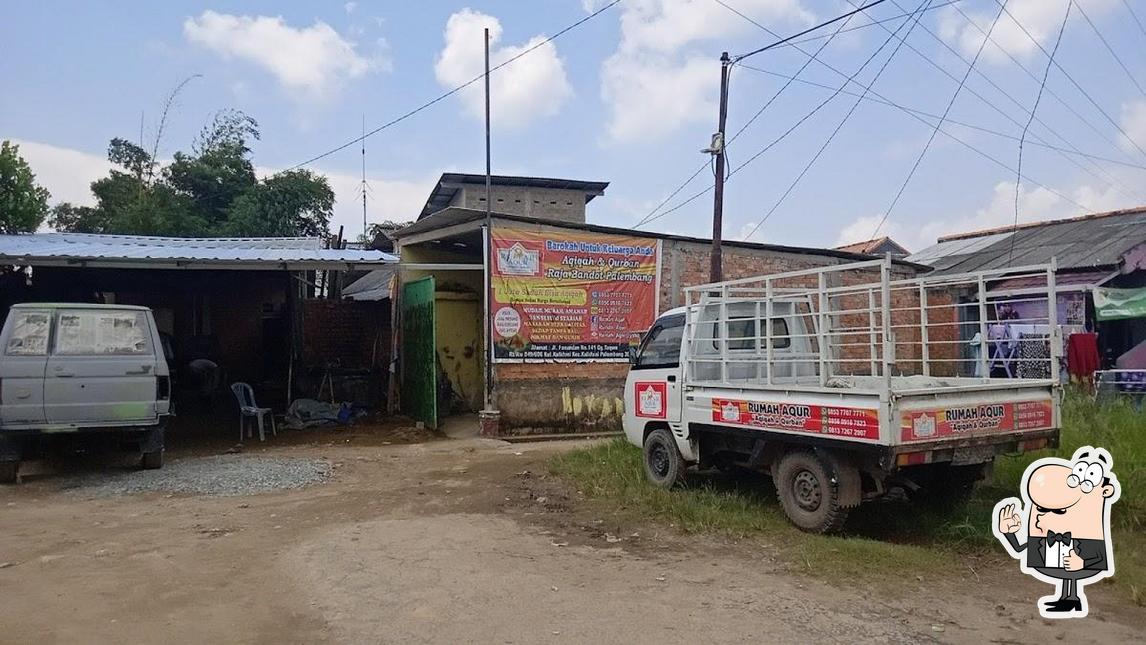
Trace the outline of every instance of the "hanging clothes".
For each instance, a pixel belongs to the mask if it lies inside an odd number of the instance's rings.
[[[1021,334],[1019,353],[1019,367],[1018,372],[1019,378],[1028,379],[1049,379],[1051,374],[1050,358],[1051,358],[1050,348],[1047,336],[1043,334],[1025,334]]]
[[[1100,356],[1097,343],[1097,333],[1075,333],[1068,336],[1067,347],[1067,369],[1071,376],[1081,381],[1092,382],[1094,373],[1100,366]]]

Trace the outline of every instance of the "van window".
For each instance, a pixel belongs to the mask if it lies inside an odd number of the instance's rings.
[[[666,319],[654,325],[644,340],[633,369],[673,368],[679,366],[679,358],[684,328],[684,315]]]
[[[89,310],[68,310],[59,314],[54,350],[56,355],[131,355],[150,354],[149,332],[146,319],[142,312]]]
[[[756,346],[757,328],[758,319],[749,317],[750,318],[733,318],[728,321],[727,325],[729,337],[729,350],[754,350]],[[788,348],[791,343],[787,324],[785,318],[773,318],[771,323],[772,327],[772,345],[774,349],[781,349]],[[766,348],[766,339],[760,337],[760,345],[762,349]]]
[[[11,332],[6,345],[5,354],[13,356],[45,356],[47,352],[50,324],[50,314],[46,311],[13,310],[11,324]]]

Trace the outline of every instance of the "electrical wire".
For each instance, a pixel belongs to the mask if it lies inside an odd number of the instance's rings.
[[[910,27],[900,39],[890,54],[870,80],[864,90],[817,151],[770,209],[743,239],[749,240],[756,232],[776,211],[784,202],[831,143],[856,110],[886,69],[919,22],[924,8],[930,4],[933,0],[922,0],[914,17],[908,17],[903,24],[911,23]],[[902,23],[896,31],[903,26]]]
[[[466,82],[440,95],[362,135],[327,151],[308,159],[289,168],[288,170],[295,170],[343,150],[403,121],[419,113],[480,81],[485,77],[484,73],[478,75]],[[568,32],[593,19],[621,2],[621,0],[612,1],[593,12],[544,39],[525,49],[514,56],[488,70],[490,74],[507,66],[536,50],[550,43]]]
[[[839,91],[837,91],[803,116],[783,133],[749,158],[743,163],[728,173],[728,178],[750,164],[784,139],[807,120],[817,113],[838,95]],[[658,214],[644,219],[638,225],[646,224],[661,218],[685,206],[701,196],[714,189],[713,185],[708,187],[694,194],[682,202],[669,209]],[[889,36],[844,83],[840,91],[869,65],[874,58],[890,43],[893,36]],[[718,0],[719,4],[744,17],[726,4]],[[748,21],[769,32],[767,28],[745,17]],[[897,32],[908,21],[904,21],[893,34]],[[857,12],[850,12],[851,16]]]
[[[1146,27],[1143,23],[1139,18],[1127,0],[1122,0],[1122,2],[1141,32],[1142,32],[1144,37],[1146,37]]]
[[[782,86],[728,139],[723,143],[727,162],[727,150],[738,137],[759,118],[790,85],[792,81],[789,81]],[[701,173],[708,162],[705,162],[687,179],[675,189],[653,209],[633,226],[637,228],[655,219],[660,219],[655,214],[682,190],[686,187]],[[713,0],[717,3],[778,38],[779,36],[721,0]],[[823,51],[850,21],[850,16],[822,43],[816,51],[816,55]],[[810,57],[795,74],[797,76],[805,70],[812,61]],[[726,163],[726,173],[730,173],[731,165]],[[699,197],[699,193],[692,198]],[[679,209],[679,205],[672,210]]]
[[[1062,66],[1058,64],[1042,45],[1015,16],[1004,8],[1004,11],[1026,36],[1033,43],[1047,56],[1051,64],[1065,76],[1070,82],[1091,104],[1131,145],[1145,156],[1146,152],[1134,139],[1129,136],[1119,124]],[[994,1],[999,5],[999,0]]]
[[[1032,145],[1067,154],[1141,170],[1146,170],[1145,165],[1082,152],[1075,152],[1068,149],[1033,140],[1026,143]],[[919,115],[932,119],[940,119],[939,115],[900,104],[890,100],[873,90],[864,100],[894,108],[909,114]],[[752,71],[782,79],[789,79],[801,84],[828,90],[835,90],[832,86],[745,64],[740,66]],[[1013,141],[1018,142],[1021,137],[993,129],[948,117],[945,122],[963,127]],[[841,94],[854,97],[863,96],[858,92],[845,91]],[[1125,196],[1135,199],[1139,198],[1126,193]]]
[[[869,18],[871,22],[861,25],[852,26],[839,32],[840,35],[868,28],[900,19],[911,15],[912,11],[905,11],[901,9],[902,13],[877,20]],[[799,40],[791,41],[782,46],[794,46],[819,40],[830,37],[826,35],[817,35]],[[963,0],[947,0],[949,1],[929,6],[923,13],[929,13],[960,2]]]
[[[1146,92],[1115,50],[1114,50],[1098,28],[1085,11],[1081,4],[1077,4],[1076,8],[1083,17],[1106,49],[1116,61],[1139,92],[1146,96]]]
[[[847,19],[856,14],[861,13],[870,8],[886,2],[888,0],[875,0],[860,7],[808,28],[797,33],[770,44],[740,55],[733,57],[733,63],[785,44],[799,37],[840,21]]]
[[[1063,154],[1059,153],[1067,161],[1090,175],[1110,186],[1116,186],[1124,192],[1132,192],[1130,188],[1104,168],[1091,161],[1092,168],[1087,167]],[[979,69],[975,68],[973,72],[1017,107],[1025,115],[1030,115],[1027,107],[1018,99]],[[963,89],[1020,129],[1023,123],[1013,117],[992,101],[968,85]],[[1123,154],[1127,154],[1099,129],[1049,88],[1046,90],[1073,114]],[[927,26],[923,24],[924,31],[934,40],[959,60],[968,65],[970,61]],[[908,48],[930,65],[958,84],[959,79],[940,65],[936,61],[908,43]],[[1069,148],[1078,154],[1082,152],[1077,146],[1043,120],[1036,117],[1036,122]],[[1037,83],[1040,79],[990,37],[986,40],[995,45],[1015,64]],[[958,6],[952,8],[961,15],[965,21],[986,38],[988,34]],[[1038,135],[1032,134],[1035,139],[1043,143],[1048,143]],[[902,9],[902,5],[893,0],[895,6]],[[1133,158],[1127,155],[1127,159]]]
[[[1014,219],[1012,233],[1010,240],[1010,247],[1008,263],[1013,259],[1016,235],[1014,231],[1018,224],[1019,216],[1019,206],[1021,183],[1022,177],[1021,172],[1023,157],[1023,151],[1027,128],[1024,128],[1023,134],[1020,140],[1018,148],[1018,163],[1016,173],[1014,208]],[[1054,45],[1050,53],[1040,88],[1031,112],[1031,120],[1032,120],[1040,102],[1050,69],[1061,42],[1074,2],[1070,0],[1067,4],[1067,8],[1056,38]],[[1030,125],[1029,119],[1026,127]]]
[[[868,239],[875,239],[880,229],[889,217],[921,163],[953,106],[983,51],[995,27],[998,23],[1006,4],[1010,0],[1004,0],[1002,8],[996,15],[989,28],[986,36],[980,44],[976,53],[951,97],[940,119],[936,124],[924,146],[895,195],[891,203],[884,213],[872,234]]]

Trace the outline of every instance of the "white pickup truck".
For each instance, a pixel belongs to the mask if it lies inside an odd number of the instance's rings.
[[[1059,360],[1062,342],[1058,322],[1053,265],[953,276],[895,279],[890,258],[686,288],[686,306],[666,312],[655,321],[634,355],[625,388],[624,430],[629,441],[643,448],[646,475],[656,486],[671,487],[691,468],[748,468],[770,473],[786,516],[803,531],[826,532],[841,528],[849,509],[896,489],[953,501],[969,493],[974,482],[987,475],[995,456],[1057,446],[1060,411]],[[1000,296],[1001,286],[1017,284],[1024,288]]]

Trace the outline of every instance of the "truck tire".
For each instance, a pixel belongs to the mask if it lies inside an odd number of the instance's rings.
[[[779,501],[789,519],[801,530],[814,533],[827,533],[841,529],[849,511],[840,504],[839,487],[830,461],[822,456],[805,450],[787,452],[776,465],[773,471],[773,478]]]
[[[652,431],[645,439],[643,446],[643,461],[646,475],[650,482],[658,487],[667,489],[672,487],[682,479],[686,468],[684,460],[680,454],[673,436],[668,430],[663,428]]]
[[[17,483],[18,472],[20,463],[19,461],[2,461],[0,464],[0,483]]]
[[[162,448],[158,450],[141,453],[140,468],[147,470],[161,469],[163,465],[163,450]]]

